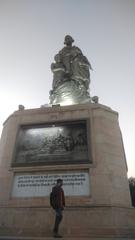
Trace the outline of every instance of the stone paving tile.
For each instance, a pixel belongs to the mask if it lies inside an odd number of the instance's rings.
[[[102,238],[86,237],[64,237],[60,239],[65,240],[135,240],[135,238],[118,238],[120,237],[116,238]],[[42,238],[38,237],[40,238],[36,237],[19,237],[11,236],[13,237],[3,236],[4,237],[0,236],[0,240],[53,240],[57,238],[49,237],[40,237]]]

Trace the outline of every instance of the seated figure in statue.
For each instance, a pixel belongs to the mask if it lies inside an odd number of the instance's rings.
[[[55,55],[54,59],[56,63],[52,63],[51,65],[51,69],[53,73],[53,83],[52,85],[53,89],[57,88],[60,83],[64,80],[65,72],[65,68],[62,62],[61,63],[60,55],[58,54],[56,55]]]

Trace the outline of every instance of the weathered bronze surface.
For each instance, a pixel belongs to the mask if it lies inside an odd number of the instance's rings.
[[[89,89],[90,79],[90,70],[92,70],[91,64],[90,64],[88,60],[83,54],[81,50],[77,47],[71,45],[74,41],[72,37],[68,35],[65,38],[64,44],[67,45],[61,50],[60,50],[58,54],[54,57],[55,61],[56,62],[51,64],[51,69],[53,73],[53,80],[52,89],[50,92],[50,103],[52,104],[69,105],[88,102],[90,101]]]
[[[73,164],[78,163],[84,163],[88,162],[87,130],[86,121],[77,121],[73,122],[69,122],[45,125],[26,126],[22,126],[19,131],[17,142],[15,158],[13,164],[14,165],[18,165],[45,164],[58,164],[69,163]]]

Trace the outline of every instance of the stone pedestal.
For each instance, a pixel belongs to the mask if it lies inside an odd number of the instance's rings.
[[[132,208],[127,178],[127,168],[124,150],[121,133],[119,126],[117,112],[113,111],[108,107],[98,104],[88,104],[65,106],[63,107],[57,106],[45,108],[16,111],[5,121],[1,140],[0,151],[0,236],[36,236],[43,237],[51,236],[54,220],[55,212],[49,207],[49,192],[51,188],[49,181],[52,182],[59,176],[63,178],[65,182],[66,204],[63,221],[60,226],[62,235],[72,237],[131,237],[135,236],[135,209]],[[18,148],[17,141],[19,134],[19,129],[22,127],[51,124],[57,125],[60,123],[81,122],[86,123],[87,137],[87,159],[74,155],[74,163],[66,158],[65,162],[59,161],[51,158],[51,165],[50,160],[37,163],[23,163],[15,162],[16,152]]]

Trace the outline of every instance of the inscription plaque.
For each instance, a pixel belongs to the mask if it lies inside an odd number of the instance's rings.
[[[34,174],[20,174],[22,175],[16,174],[14,177],[12,191],[12,197],[42,197],[49,196],[50,193],[52,188],[56,183],[57,178],[62,178],[63,180],[63,188],[66,196],[88,196],[90,193],[89,175],[88,172],[66,172],[68,173],[48,174],[44,173]]]

